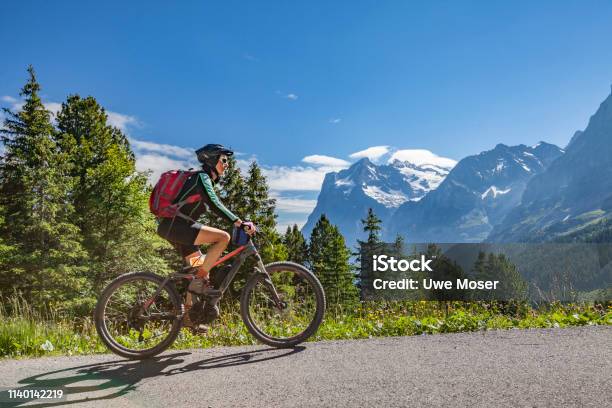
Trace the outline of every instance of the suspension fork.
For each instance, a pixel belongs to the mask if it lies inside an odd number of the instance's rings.
[[[264,275],[264,279],[263,281],[266,287],[271,291],[274,301],[278,307],[283,308],[285,305],[283,301],[281,300],[267,271],[259,253],[256,251],[257,263],[257,268],[260,274]]]

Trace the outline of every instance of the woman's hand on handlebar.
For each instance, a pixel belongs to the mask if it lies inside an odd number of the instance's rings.
[[[242,229],[250,236],[254,235],[256,233],[257,229],[254,223],[249,221],[244,222],[240,219],[236,221],[235,220],[234,225]]]
[[[248,235],[252,236],[256,233],[257,229],[254,223],[249,221],[242,223],[242,227]]]

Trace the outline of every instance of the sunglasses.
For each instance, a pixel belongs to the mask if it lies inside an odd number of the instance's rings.
[[[229,163],[229,159],[224,157],[222,158],[220,158],[221,163],[223,164],[227,164]]]

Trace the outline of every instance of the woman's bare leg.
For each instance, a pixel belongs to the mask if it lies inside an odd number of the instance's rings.
[[[211,227],[203,226],[200,231],[194,243],[195,245],[208,244],[212,244],[208,249],[205,258],[201,264],[197,265],[198,269],[196,276],[199,278],[208,278],[210,269],[212,269],[213,264],[218,260],[230,241],[230,235],[225,231]],[[195,257],[200,257],[201,253],[199,251],[184,257],[188,264],[192,264],[189,261]]]

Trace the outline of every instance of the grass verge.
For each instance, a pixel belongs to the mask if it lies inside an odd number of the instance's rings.
[[[556,303],[533,308],[526,305],[507,305],[460,302],[416,302],[363,303],[349,307],[336,306],[330,308],[322,325],[310,341],[348,339],[478,331],[497,329],[547,328],[592,325],[612,325],[612,307]],[[23,300],[12,299],[10,316],[4,307],[0,307],[0,358],[18,358],[48,355],[77,355],[108,352],[105,346],[100,342],[91,319],[57,315],[52,312],[31,310]],[[241,322],[236,304],[229,304],[207,335],[196,336],[183,329],[174,345],[174,349],[257,344]]]

